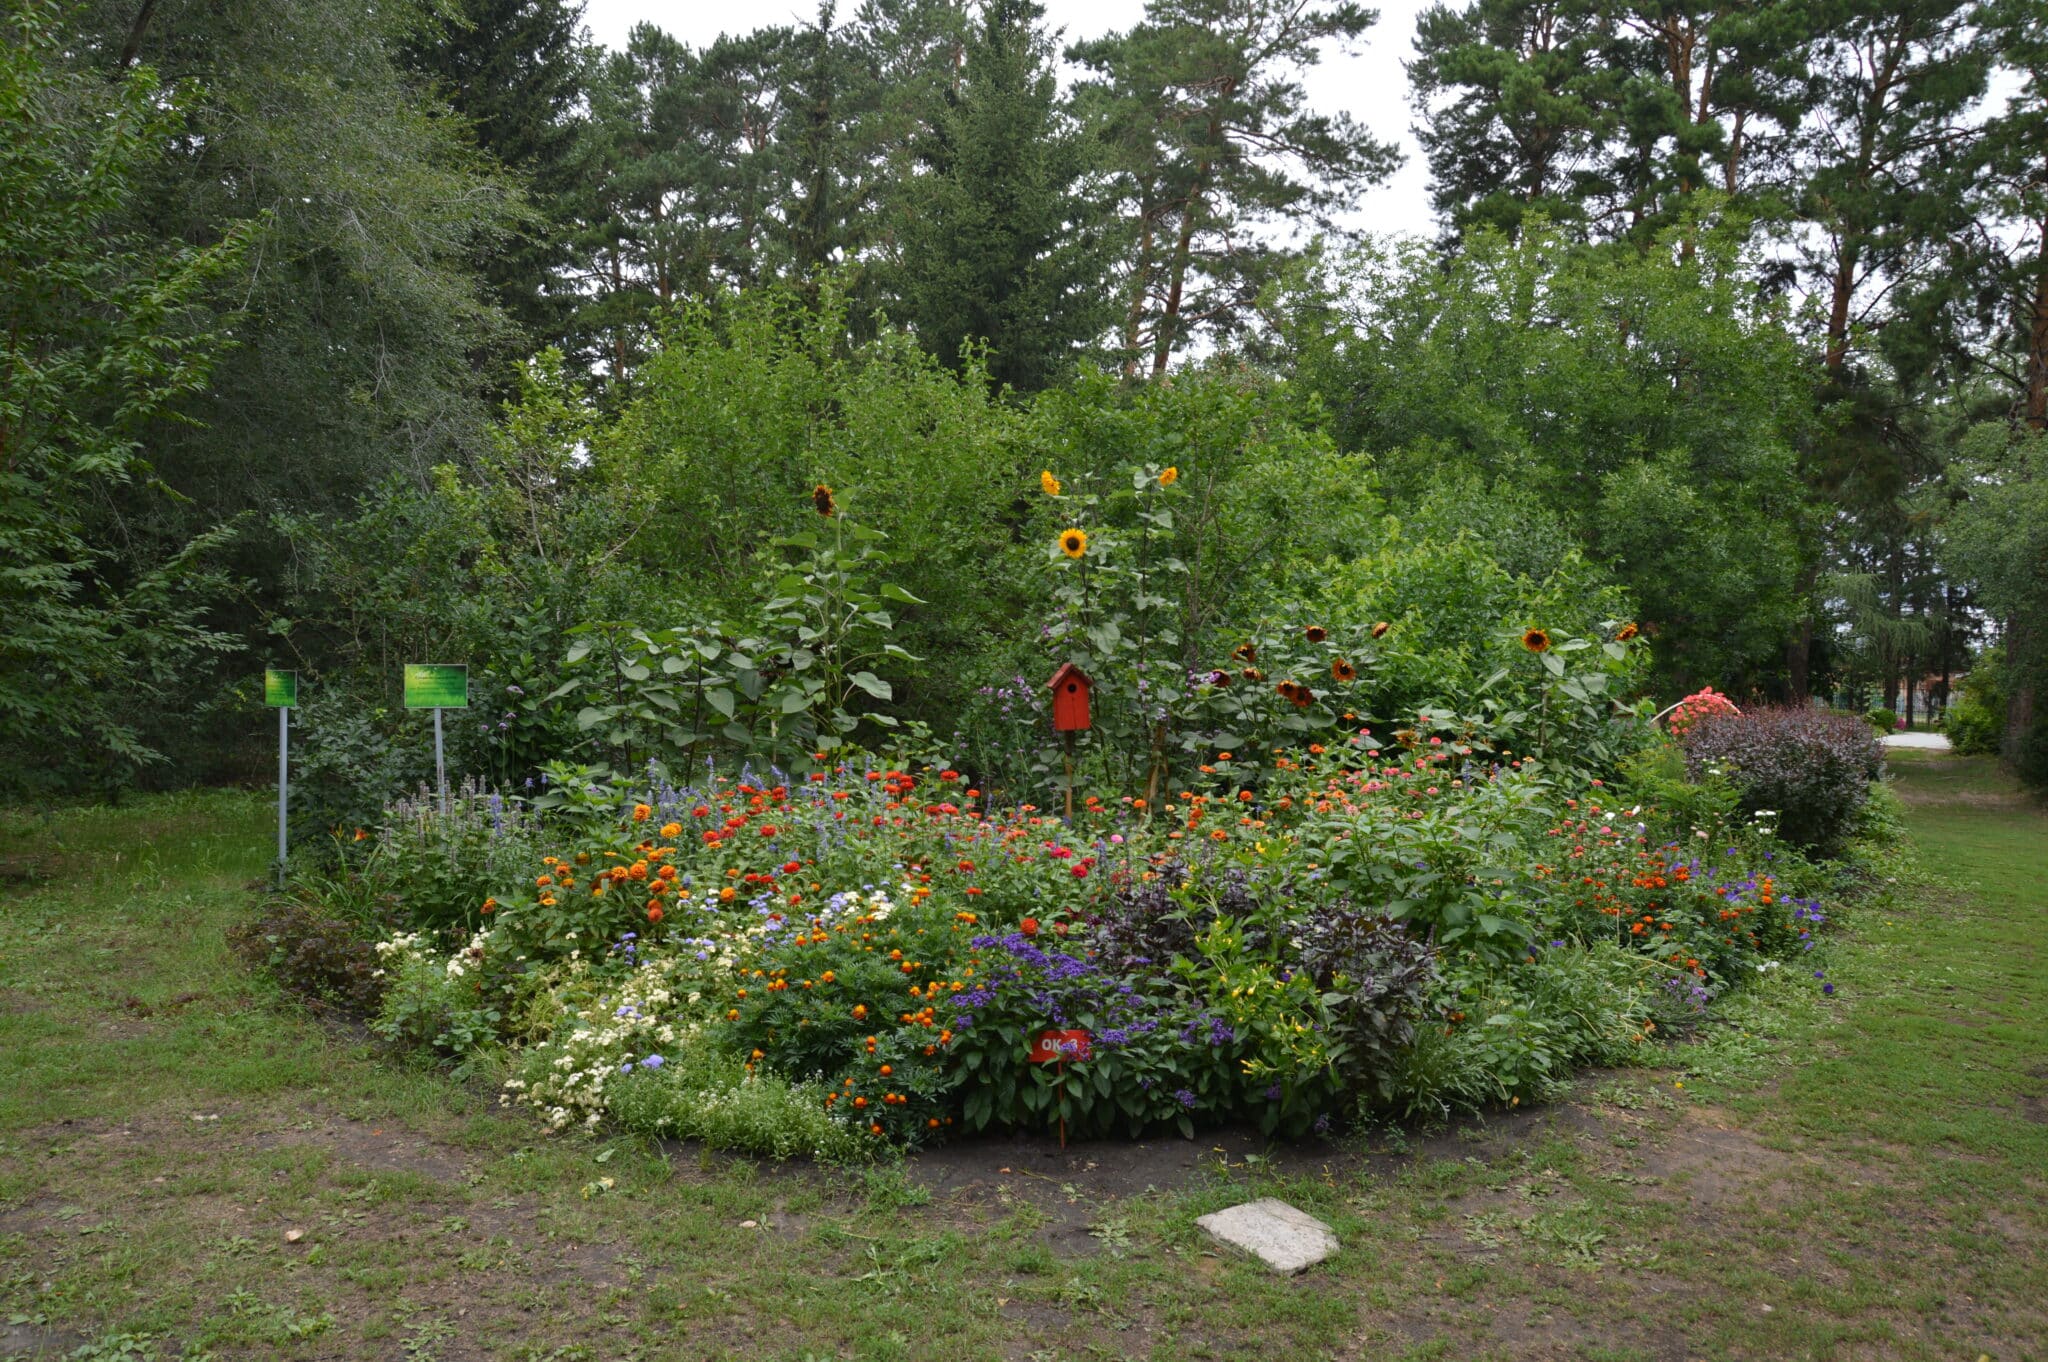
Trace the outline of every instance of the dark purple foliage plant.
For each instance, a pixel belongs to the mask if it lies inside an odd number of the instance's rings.
[[[1708,716],[1693,726],[1683,739],[1690,774],[1696,778],[1711,769],[1719,771],[1739,791],[1743,810],[1751,815],[1772,814],[1779,835],[1791,843],[1825,855],[1841,850],[1882,766],[1882,748],[1872,729],[1860,719],[1802,707],[1759,707],[1740,714]]]

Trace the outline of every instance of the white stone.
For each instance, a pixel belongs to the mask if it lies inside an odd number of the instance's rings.
[[[1214,1237],[1254,1255],[1278,1273],[1298,1273],[1335,1253],[1341,1245],[1332,1230],[1325,1223],[1282,1201],[1264,1198],[1198,1218],[1196,1223]]]

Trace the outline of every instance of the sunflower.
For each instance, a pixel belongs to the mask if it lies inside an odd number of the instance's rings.
[[[1046,496],[1057,497],[1062,494],[1062,483],[1048,470],[1041,470],[1040,487]]]
[[[1219,670],[1213,670],[1208,674],[1207,683],[1213,687],[1221,688],[1230,685],[1231,678],[1229,673]]]
[[[1341,683],[1347,683],[1356,679],[1357,673],[1356,668],[1345,659],[1341,657],[1333,660],[1330,668],[1333,679]]]
[[[832,489],[827,485],[820,483],[813,490],[813,505],[819,515],[828,518],[834,516],[837,510]]]
[[[1299,708],[1305,708],[1313,702],[1313,692],[1307,687],[1291,679],[1280,682],[1276,687],[1276,692]]]
[[[1079,560],[1086,554],[1088,546],[1088,538],[1085,532],[1078,528],[1069,528],[1061,533],[1058,541],[1061,552],[1071,559]]]
[[[1521,640],[1524,647],[1534,653],[1545,653],[1551,648],[1551,638],[1545,630],[1538,628],[1532,628],[1524,632]]]
[[[1307,641],[1312,644],[1319,644],[1327,638],[1327,631],[1320,625],[1310,625],[1304,631],[1304,635]]]
[[[1245,667],[1242,672],[1243,679],[1253,682],[1263,681],[1264,673],[1254,667]]]
[[[1257,649],[1253,643],[1247,642],[1239,645],[1232,653],[1232,658],[1249,663],[1255,663],[1257,659]]]
[[[1390,630],[1390,623],[1386,621],[1379,621],[1371,628],[1371,636],[1375,639],[1381,638]]]
[[[1640,631],[1636,622],[1625,623],[1617,632],[1615,640],[1624,643],[1632,640],[1637,637]]]
[[[1158,480],[1160,487],[1170,487],[1176,482],[1179,476],[1177,467],[1169,466],[1160,473]]]

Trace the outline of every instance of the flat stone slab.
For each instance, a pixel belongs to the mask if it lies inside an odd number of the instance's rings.
[[[1943,734],[1924,732],[1895,732],[1881,736],[1883,745],[1890,747],[1909,748],[1946,751],[1951,749],[1950,740]]]
[[[1333,1231],[1325,1223],[1278,1199],[1264,1198],[1200,1217],[1196,1223],[1217,1239],[1251,1253],[1279,1273],[1296,1274],[1334,1254],[1341,1246]]]

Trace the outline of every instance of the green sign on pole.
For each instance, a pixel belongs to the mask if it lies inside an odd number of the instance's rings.
[[[289,670],[266,669],[264,676],[264,702],[267,707],[297,707],[297,672]]]
[[[467,666],[460,664],[405,664],[403,672],[404,707],[410,709],[467,708]]]

